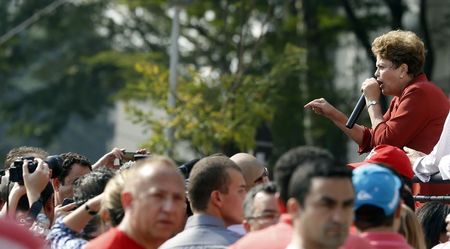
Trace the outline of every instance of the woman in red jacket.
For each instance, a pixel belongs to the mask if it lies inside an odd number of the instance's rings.
[[[450,105],[448,99],[440,88],[428,80],[423,71],[423,66],[425,58],[425,50],[423,42],[413,32],[398,30],[391,31],[376,38],[372,44],[372,51],[376,57],[376,67],[375,78],[366,79],[362,84],[361,89],[364,95],[368,112],[371,122],[371,127],[356,125],[351,129],[346,128],[347,116],[330,104],[323,98],[313,100],[304,106],[308,109],[312,109],[315,112],[328,118],[332,121],[347,135],[359,145],[359,153],[367,152],[377,145],[384,144],[396,146],[401,149],[405,146],[429,154],[439,139]],[[394,97],[391,102],[388,111],[383,115],[380,103],[381,94]]]

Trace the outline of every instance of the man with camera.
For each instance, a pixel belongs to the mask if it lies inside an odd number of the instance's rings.
[[[54,206],[53,203],[53,190],[49,182],[52,173],[47,163],[40,158],[18,158],[10,168],[10,177],[12,176],[11,182],[14,184],[9,194],[7,204],[3,208],[1,212],[3,217],[7,215],[12,216],[22,224],[29,226],[39,236],[45,236],[53,219]],[[20,168],[19,163],[23,163]],[[17,172],[20,172],[20,178]]]

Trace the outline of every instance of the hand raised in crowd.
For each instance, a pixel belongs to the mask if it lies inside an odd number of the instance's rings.
[[[103,156],[93,165],[92,164],[92,169],[95,169],[102,166],[110,168],[116,168],[121,165],[115,165],[115,160],[117,159],[120,161],[126,161],[125,159],[129,160],[129,158],[126,158],[125,151],[127,150],[123,148],[119,148],[115,147],[109,152]],[[132,153],[138,154],[147,155],[149,154],[147,150],[145,149],[138,149],[137,151]]]
[[[411,165],[414,165],[415,161],[420,158],[425,156],[428,155],[424,153],[410,148],[405,146],[404,145],[403,149],[406,153],[411,163]]]
[[[122,160],[122,157],[123,159],[125,149],[122,148],[122,149],[115,147],[109,152],[102,156],[96,163],[92,165],[92,168],[93,170],[102,166],[110,168],[116,168],[117,164],[116,166],[114,163],[116,159]]]
[[[23,173],[24,185],[26,189],[27,195],[30,205],[39,199],[41,193],[49,182],[51,174],[51,170],[50,170],[48,165],[43,160],[39,158],[33,159],[38,162],[36,170],[32,173],[29,172],[28,166],[29,162],[28,160],[24,160],[23,167]]]

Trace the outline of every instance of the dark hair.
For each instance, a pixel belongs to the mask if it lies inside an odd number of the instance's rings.
[[[297,169],[292,176],[289,184],[288,193],[288,197],[294,197],[302,207],[304,204],[305,198],[309,193],[313,179],[318,177],[325,178],[347,178],[351,184],[352,178],[352,174],[351,170],[344,166],[340,166],[330,162],[316,165],[312,164],[307,164],[302,166]]]
[[[446,232],[446,225],[445,220],[446,216],[450,213],[450,207],[440,202],[432,201],[433,202],[428,202],[424,204],[424,205],[417,209],[416,213],[417,217],[423,228],[427,248],[431,248],[440,243],[439,241],[439,237],[441,233]]]
[[[273,195],[277,192],[276,186],[273,182],[269,182],[267,183],[259,184],[250,189],[246,195],[246,197],[244,203],[244,213],[245,217],[251,217],[253,212],[253,202],[256,195],[257,194],[261,192]]]
[[[208,156],[198,161],[194,166],[190,174],[188,188],[188,194],[191,207],[193,211],[202,211],[206,210],[208,203],[210,199],[210,195],[213,191],[217,190],[223,193],[228,193],[228,185],[230,181],[230,177],[227,171],[229,168],[241,172],[240,168],[231,160],[225,156]]]
[[[289,197],[288,194],[288,189],[290,181],[292,175],[296,169],[305,165],[314,165],[329,164],[334,162],[334,159],[331,153],[326,150],[315,147],[309,146],[301,146],[292,149],[284,153],[278,160],[275,165],[274,170],[274,177],[281,199],[285,204]]]
[[[372,228],[383,226],[392,226],[393,224],[395,212],[393,214],[386,216],[382,208],[371,205],[363,205],[356,210],[355,211],[355,218],[354,223],[357,228],[362,231]]]
[[[61,172],[57,178],[61,183],[63,185],[65,185],[65,178],[69,175],[74,164],[80,164],[81,166],[88,167],[92,171],[92,167],[90,161],[84,156],[77,153],[72,152],[68,152],[60,155],[63,159],[63,163],[61,168]]]

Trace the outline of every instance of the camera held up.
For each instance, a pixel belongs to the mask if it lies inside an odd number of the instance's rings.
[[[22,168],[24,160],[28,160],[28,169],[30,173],[33,173],[36,169],[38,165],[38,162],[34,160],[36,158],[32,157],[18,157],[13,163],[9,170],[10,175],[8,179],[12,182],[18,182],[18,183],[23,185],[23,175]],[[51,178],[56,178],[60,174],[62,165],[63,163],[63,159],[58,155],[51,155],[53,156],[48,156],[45,160],[52,172]]]

